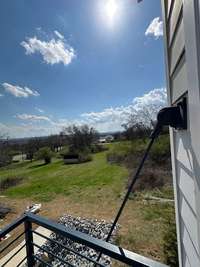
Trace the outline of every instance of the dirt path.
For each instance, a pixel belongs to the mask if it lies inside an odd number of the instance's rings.
[[[119,222],[121,226],[118,236],[117,243],[121,246],[135,252],[156,260],[162,260],[162,248],[161,244],[162,240],[162,226],[161,221],[144,221],[142,213],[146,204],[142,201],[134,200],[130,200],[127,205]],[[77,202],[67,197],[60,196],[50,202],[46,202],[42,203],[42,209],[39,215],[43,216],[56,221],[62,214],[70,214],[74,216],[80,216],[84,217],[111,220],[113,219],[120,204],[121,200],[114,201],[110,202],[105,200],[101,200],[98,205],[93,203],[85,203]],[[35,203],[29,199],[9,199],[5,197],[3,203],[9,206],[13,209],[0,224],[0,228],[8,224],[22,214],[28,205]],[[12,233],[12,238],[16,237],[24,229],[20,228]]]

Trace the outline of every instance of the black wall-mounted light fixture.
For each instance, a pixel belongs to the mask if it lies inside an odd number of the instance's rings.
[[[176,105],[176,106],[167,107],[162,109],[158,112],[157,119],[157,123],[150,137],[150,141],[138,167],[135,174],[132,178],[132,180],[126,193],[119,209],[114,220],[108,235],[106,239],[107,243],[109,241],[123,210],[131,192],[132,192],[134,184],[135,184],[143,167],[143,166],[152,146],[156,138],[158,137],[164,126],[169,126],[174,128],[177,130],[186,130],[187,128],[187,101],[186,97],[182,98]],[[100,253],[97,258],[97,262],[100,260],[102,253]]]
[[[161,109],[158,114],[157,117],[158,125],[159,123],[163,126],[170,126],[178,130],[188,129],[187,128],[187,110],[186,97],[185,97],[180,101],[178,102],[176,106],[168,107]]]
[[[186,130],[187,128],[187,100],[185,96],[184,98],[179,101],[175,106],[167,107],[164,108],[159,111],[157,117],[157,123],[155,128],[151,135],[151,138],[156,137],[158,136],[164,126],[169,126],[177,130]]]

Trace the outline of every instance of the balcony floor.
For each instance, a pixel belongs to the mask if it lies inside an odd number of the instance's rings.
[[[26,255],[26,247],[24,247],[10,262],[6,264],[6,267],[11,267],[16,266],[23,260]],[[0,266],[1,266],[16,252],[22,247],[24,246],[25,242],[25,240],[23,240],[19,245],[12,250],[5,256],[1,259],[0,260]],[[42,234],[46,236],[46,237],[50,237],[51,231],[46,228],[39,226],[36,230],[37,232]],[[45,242],[46,240],[38,235],[37,235],[33,233],[33,237],[35,242],[40,246],[42,246]],[[38,249],[36,246],[34,249],[35,253],[39,250]],[[22,263],[22,267],[23,265],[25,263]]]

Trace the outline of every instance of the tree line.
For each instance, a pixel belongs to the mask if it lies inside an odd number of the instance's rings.
[[[61,133],[57,135],[53,135],[46,137],[41,137],[29,138],[27,142],[22,143],[18,142],[14,143],[8,138],[4,135],[0,133],[0,167],[5,166],[11,163],[14,155],[20,154],[25,155],[26,159],[32,161],[36,155],[38,159],[39,158],[46,158],[46,163],[51,160],[45,155],[49,154],[49,158],[51,153],[57,152],[63,148],[64,146],[68,146],[68,153],[83,153],[87,154],[99,148],[93,144],[97,144],[99,138],[99,134],[94,128],[87,125],[70,125],[72,126],[65,127]],[[113,134],[115,140],[133,140],[137,138],[145,139],[148,135],[149,136],[155,124],[155,120],[157,112],[160,108],[155,105],[144,107],[138,111],[139,110],[133,110],[131,114],[127,118],[124,124],[122,124],[123,131],[120,131]],[[39,154],[40,149],[44,149],[40,152]]]

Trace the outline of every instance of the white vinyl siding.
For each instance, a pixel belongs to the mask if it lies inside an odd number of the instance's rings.
[[[200,34],[200,25],[197,20],[195,11],[197,6],[197,0],[162,0],[164,28],[164,35],[166,62],[167,89],[169,105],[175,105],[183,96],[187,96],[188,108],[188,130],[177,131],[172,129],[170,131],[172,162],[175,194],[176,215],[177,225],[177,233],[179,249],[179,263],[181,267],[200,267],[200,94],[199,90],[200,86],[199,80],[200,69],[198,64],[197,47],[199,51],[200,41],[197,45],[197,27]]]

